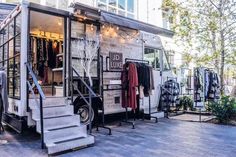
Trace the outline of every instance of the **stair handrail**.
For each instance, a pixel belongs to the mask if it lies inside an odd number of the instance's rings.
[[[91,135],[92,132],[91,119],[90,115],[91,116],[92,100],[92,95],[93,97],[97,97],[97,96],[90,86],[85,82],[74,67],[72,67],[72,77],[73,75],[73,71],[79,79],[85,86],[89,91],[89,103],[84,96],[80,91],[77,86],[73,83],[73,79],[72,81],[72,85],[76,88],[75,89],[78,93],[80,96],[85,102],[89,107],[89,131]],[[73,94],[73,89],[72,91],[72,96]]]
[[[75,72],[75,73],[80,80],[83,84],[84,85],[85,85],[87,89],[91,92],[92,95],[96,97],[97,96],[93,90],[91,88],[82,78],[73,66],[72,68],[73,72]]]
[[[34,73],[29,63],[27,61],[25,64],[27,68],[29,73],[31,76],[33,80],[33,82],[37,88],[39,93],[42,98],[42,99],[46,99],[45,95],[40,85],[39,84],[35,74]]]
[[[45,145],[44,142],[44,132],[43,115],[43,100],[47,99],[46,98],[44,93],[40,85],[39,84],[35,74],[34,73],[29,63],[27,61],[25,64],[27,68],[28,72],[28,74],[32,77],[33,81],[33,82],[35,85],[39,93],[39,97],[40,101],[38,104],[38,101],[35,94],[33,90],[33,86],[30,84],[29,80],[27,80],[27,84],[28,88],[31,92],[37,104],[37,107],[39,104],[40,109],[40,119],[41,135],[41,147],[43,150]],[[27,94],[29,94],[28,91]],[[27,101],[28,103],[28,100]]]

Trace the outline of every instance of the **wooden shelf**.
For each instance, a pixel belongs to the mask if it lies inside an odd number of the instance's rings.
[[[59,68],[55,68],[51,70],[54,72],[63,71],[63,67]]]
[[[63,53],[59,53],[61,54],[57,54],[57,57],[63,56]]]

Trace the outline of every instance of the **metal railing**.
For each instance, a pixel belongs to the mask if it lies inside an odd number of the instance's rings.
[[[43,100],[46,99],[46,98],[41,87],[38,83],[38,81],[29,63],[26,62],[25,64],[27,68],[28,72],[27,70],[28,74],[32,77],[33,82],[39,93],[39,101],[40,99],[39,103],[38,100],[34,92],[33,87],[28,79],[27,80],[27,84],[28,88],[27,91],[30,90],[37,105],[40,109],[40,119],[41,135],[41,148],[44,149],[44,131],[43,114]],[[27,99],[27,103],[29,103],[29,99]],[[26,93],[29,94],[29,92]]]
[[[90,86],[85,82],[73,66],[72,69],[72,77],[73,77],[73,73],[77,74],[76,75],[85,87],[88,89],[89,93],[89,100],[88,102],[83,93],[78,89],[77,85],[73,82],[73,78],[72,78],[71,82],[72,80],[72,83],[71,83],[73,87],[71,91],[72,100],[73,102],[73,90],[75,87],[75,89],[78,93],[80,96],[89,107],[89,132],[91,135],[92,131],[92,124],[91,120],[92,108],[92,97],[97,97],[97,96]]]

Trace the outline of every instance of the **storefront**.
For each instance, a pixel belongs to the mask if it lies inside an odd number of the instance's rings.
[[[39,108],[36,110],[37,101],[34,100],[41,96],[41,89],[45,99],[45,104],[60,104],[62,100],[67,105],[72,104],[76,105],[75,100],[81,94],[85,95],[89,93],[90,89],[86,89],[88,84],[92,85],[92,90],[101,101],[102,109],[104,114],[111,114],[124,112],[126,108],[122,108],[121,101],[122,90],[121,75],[123,64],[129,61],[141,61],[146,63],[153,68],[154,88],[149,96],[138,100],[140,109],[150,116],[152,110],[157,112],[160,96],[160,86],[167,78],[173,75],[167,60],[159,35],[166,36],[172,38],[173,32],[144,23],[107,12],[92,8],[79,4],[73,4],[71,7],[73,11],[69,12],[39,5],[32,3],[19,5],[7,18],[1,25],[0,64],[6,71],[8,80],[9,110],[5,114],[9,120],[12,115],[21,123],[23,119],[27,121],[28,126],[36,125],[38,133],[40,131]],[[35,82],[30,69],[32,70],[38,83]],[[84,68],[88,62],[91,67],[88,69]],[[40,89],[37,89],[35,84],[40,84]],[[90,139],[90,144],[94,142],[94,139]],[[27,85],[28,79],[32,86]],[[96,50],[96,55],[91,53]],[[51,114],[48,110],[46,114]],[[31,66],[27,68],[26,64]],[[45,125],[50,123],[46,121]],[[45,137],[47,141],[48,135]],[[13,127],[17,128],[17,125]],[[50,152],[56,151],[56,149]]]

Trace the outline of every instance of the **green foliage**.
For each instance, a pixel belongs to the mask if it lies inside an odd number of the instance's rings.
[[[187,96],[182,96],[184,97],[180,97],[180,103],[179,108],[181,108],[181,107],[185,110],[189,109],[192,110],[193,110],[193,99],[192,101],[191,97]]]
[[[209,107],[208,105],[210,111],[211,111],[213,115],[215,115],[217,119],[218,119],[220,123],[224,123],[229,121],[231,118],[236,112],[236,100],[233,98],[228,97],[230,96],[222,96],[222,98],[217,102],[213,102],[209,103]]]

